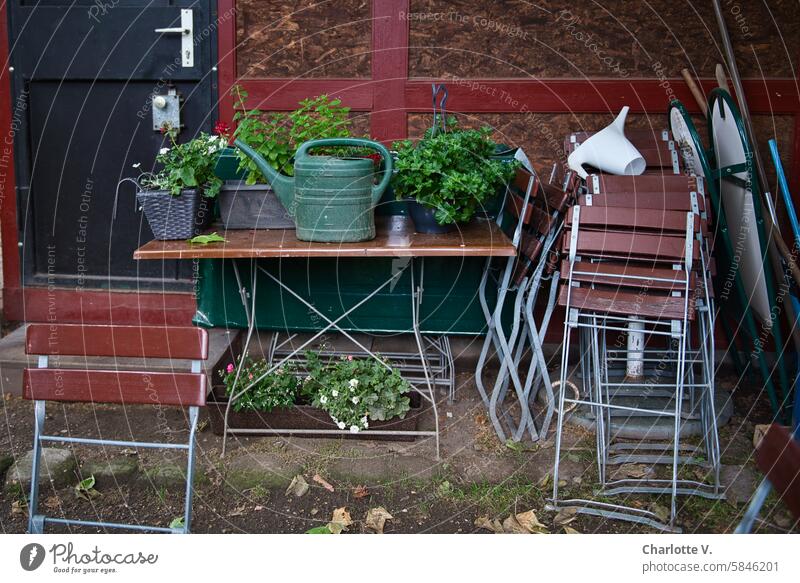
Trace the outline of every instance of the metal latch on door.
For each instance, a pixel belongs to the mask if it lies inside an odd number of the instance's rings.
[[[181,34],[181,61],[182,67],[194,67],[194,46],[193,13],[193,9],[181,9],[180,15],[181,19],[180,27],[164,28],[159,28],[155,29],[155,33],[166,34]]]
[[[160,94],[155,94],[151,96],[153,123],[153,131],[161,131],[165,128],[175,130],[180,133],[181,128],[180,109],[181,97],[178,93],[175,87],[170,86],[166,95]]]

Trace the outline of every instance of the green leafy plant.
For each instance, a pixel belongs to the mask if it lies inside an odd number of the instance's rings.
[[[280,408],[288,408],[294,405],[299,394],[300,381],[296,367],[290,364],[283,365],[270,373],[265,375],[272,366],[264,359],[255,360],[246,357],[238,382],[235,386],[237,366],[230,362],[224,370],[219,371],[226,387],[226,394],[230,397],[254,381],[258,381],[235,400],[232,406],[236,412],[245,410],[267,412]]]
[[[415,144],[408,140],[395,143],[394,148],[398,151],[393,180],[393,186],[398,199],[413,198],[423,205],[434,209],[437,222],[442,225],[468,221],[505,184],[513,177],[517,164],[511,164],[490,158],[495,152],[495,143],[490,139],[491,129],[487,127],[475,130],[459,130],[454,119],[447,121],[451,130],[446,132],[436,128],[429,129],[422,140]]]
[[[184,529],[185,527],[184,517],[180,516],[182,517],[176,517],[170,522],[169,527],[171,529]]]
[[[95,477],[92,475],[80,481],[74,488],[76,496],[85,500],[90,501],[91,499],[101,495],[94,487],[96,482]]]
[[[306,356],[309,375],[303,383],[303,392],[310,397],[314,406],[324,409],[341,430],[347,428],[354,433],[369,427],[369,421],[387,420],[397,417],[404,417],[410,408],[410,400],[407,395],[411,389],[409,383],[401,377],[397,370],[373,359],[355,359],[351,356],[325,362],[315,353],[307,351]]]
[[[217,195],[222,185],[222,180],[215,175],[214,170],[218,154],[227,144],[225,137],[202,133],[197,137],[185,143],[177,143],[177,131],[166,128],[165,135],[169,138],[171,145],[161,148],[155,162],[163,167],[157,173],[144,173],[139,180],[141,187],[148,190],[167,190],[174,196],[178,196],[183,189],[201,188],[205,196],[212,197]]]
[[[188,244],[197,244],[204,245],[217,242],[225,242],[226,240],[216,232],[209,234],[204,234],[198,235],[188,240]]]
[[[237,126],[234,132],[234,137],[241,140],[257,151],[262,157],[278,171],[289,176],[293,175],[293,157],[298,147],[303,143],[310,140],[326,138],[350,137],[350,129],[349,108],[342,106],[340,99],[332,99],[324,95],[300,101],[297,109],[291,112],[265,112],[257,109],[247,110],[246,105],[248,93],[236,85],[233,89],[235,96],[235,108],[237,112],[234,117]],[[253,161],[237,149],[239,161],[239,169],[246,172],[246,184],[254,184],[265,179]]]

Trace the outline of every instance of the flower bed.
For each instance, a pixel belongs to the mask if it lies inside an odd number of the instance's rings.
[[[231,411],[228,419],[230,427],[240,429],[270,429],[269,434],[284,435],[292,435],[300,437],[320,437],[320,434],[303,433],[302,429],[319,430],[335,430],[339,429],[326,411],[310,405],[295,405],[291,407],[275,409],[268,413],[255,411]],[[418,429],[419,420],[425,410],[424,401],[417,391],[413,391],[408,395],[411,401],[410,409],[404,418],[396,418],[386,421],[375,421],[370,423],[369,431],[414,431]],[[206,407],[212,430],[217,435],[223,435],[225,413],[228,401],[225,385],[215,385],[207,400]],[[357,433],[347,433],[339,436],[348,439],[414,441],[415,435],[403,435],[399,436]]]
[[[265,360],[246,357],[237,381],[237,368],[233,363],[241,361],[241,338],[238,334],[231,344],[230,351],[216,364],[212,382],[212,392],[207,400],[207,407],[213,431],[218,435],[224,433],[224,421],[230,395],[235,394],[239,396],[230,408],[228,426],[236,429],[265,430],[263,434],[289,434],[301,436],[320,436],[303,430],[334,430],[349,438],[414,440],[414,436],[379,435],[372,432],[417,431],[419,418],[424,410],[422,398],[396,370],[374,359],[360,359],[353,356],[324,360],[314,352],[305,352],[306,362],[302,367],[289,363],[274,370]]]

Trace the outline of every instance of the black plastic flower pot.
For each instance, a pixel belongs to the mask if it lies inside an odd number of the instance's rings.
[[[137,198],[155,238],[159,240],[173,240],[188,239],[200,233],[210,225],[213,219],[213,199],[203,196],[198,189],[184,189],[179,196],[172,196],[169,191],[164,190],[154,191],[142,191],[137,194]]]
[[[440,225],[436,220],[435,215],[436,209],[422,205],[414,199],[407,199],[408,209],[417,233],[432,234],[442,234],[451,232],[455,228],[455,224]]]

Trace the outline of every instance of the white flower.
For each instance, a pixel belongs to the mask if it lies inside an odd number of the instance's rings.
[[[366,416],[364,416],[361,420],[361,422],[363,426],[365,429],[369,427],[368,420]]]
[[[353,433],[358,433],[360,430],[359,426],[353,425],[350,428],[350,432]]]
[[[218,150],[219,149],[215,146],[211,146],[207,149],[207,153],[209,154],[213,154],[217,152]]]
[[[349,381],[349,385],[352,389],[353,388],[357,387],[359,383],[358,379],[357,379],[354,378]]]
[[[332,390],[332,393],[331,393],[334,398],[337,397],[338,397],[339,394],[337,390],[333,389],[335,390]]]
[[[306,376],[304,380],[304,383],[310,382],[311,378],[310,376]]]
[[[326,404],[328,400],[326,396],[325,395],[321,395],[323,396],[320,396],[320,403],[322,404]]]
[[[341,430],[345,429],[346,425],[345,422],[341,421],[337,423],[337,425]]]
[[[351,398],[352,403],[354,404],[358,404],[359,400],[360,399],[356,396],[355,396]]]
[[[141,165],[141,163],[137,163],[139,162],[136,163],[131,166],[134,168],[139,168]]]
[[[164,147],[159,150],[159,155],[163,155],[169,152],[170,149],[168,147]]]

